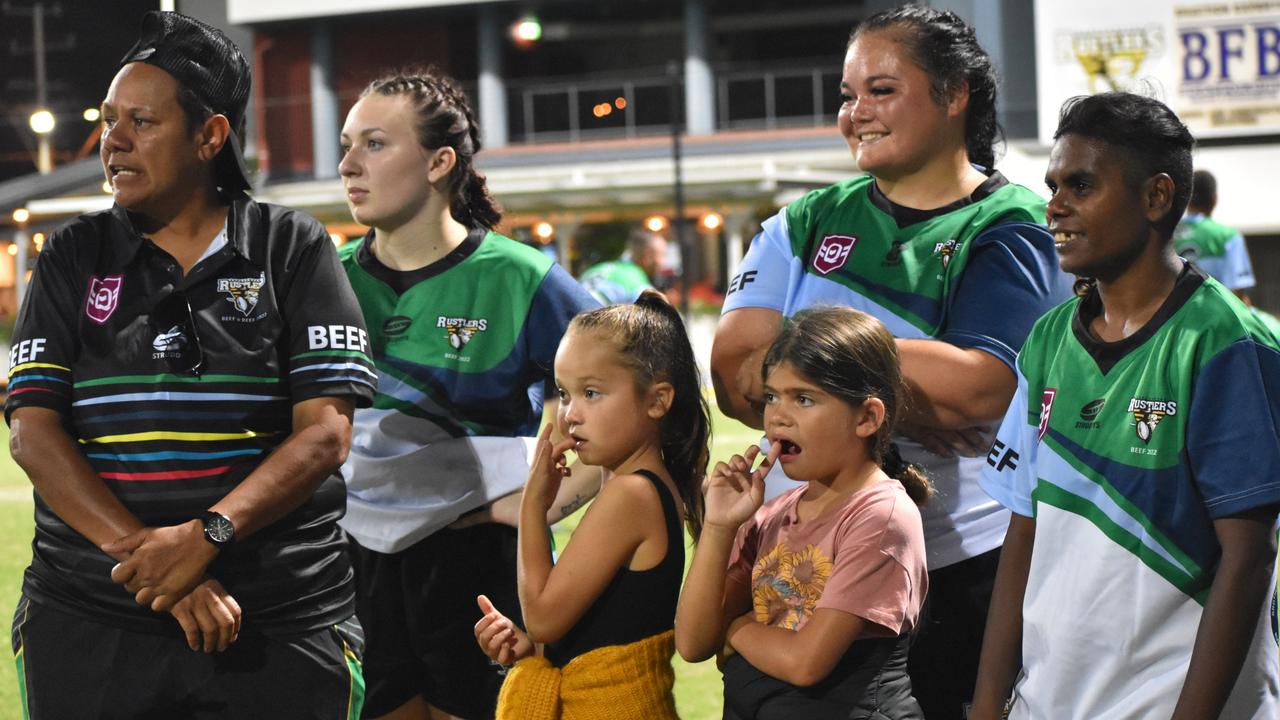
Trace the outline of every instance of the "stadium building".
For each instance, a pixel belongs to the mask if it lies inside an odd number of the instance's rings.
[[[340,126],[361,88],[382,69],[432,63],[461,81],[478,108],[486,146],[477,163],[506,212],[502,232],[545,245],[573,270],[618,252],[628,229],[645,221],[684,241],[688,279],[714,301],[762,219],[802,193],[858,172],[835,126],[841,64],[849,31],[862,17],[898,3],[879,0],[531,0],[527,2],[448,0],[171,0],[163,4],[223,28],[250,56],[255,76],[247,153],[257,176],[256,197],[306,210],[326,222],[338,243],[364,232],[350,220],[337,172]],[[1211,3],[1168,0],[1055,2],[1051,0],[941,0],[930,4],[954,10],[972,23],[1003,74],[1001,118],[1008,139],[999,168],[1012,179],[1040,191],[1057,106],[1070,95],[1116,88],[1148,90],[1172,103],[1202,139],[1196,165],[1215,171],[1221,198],[1216,218],[1245,232],[1259,283],[1253,298],[1266,309],[1280,308],[1280,214],[1272,211],[1270,167],[1280,166],[1280,102],[1267,100],[1280,85],[1280,2]],[[71,215],[108,206],[98,160],[93,156],[51,172],[0,183],[0,244],[0,312],[11,317],[41,236]],[[675,208],[677,194],[684,205],[682,232]]]

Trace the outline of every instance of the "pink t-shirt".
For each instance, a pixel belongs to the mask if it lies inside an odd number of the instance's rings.
[[[853,614],[873,623],[863,636],[898,636],[915,626],[928,587],[921,513],[897,479],[879,481],[852,495],[843,506],[801,523],[797,516],[797,505],[808,485],[787,492],[768,502],[740,529],[729,562],[729,580],[750,587],[756,620],[765,624],[798,631],[818,608],[830,608]]]

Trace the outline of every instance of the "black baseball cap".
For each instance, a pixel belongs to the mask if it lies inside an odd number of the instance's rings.
[[[194,93],[214,112],[226,116],[231,128],[228,140],[215,160],[215,180],[225,193],[234,194],[252,188],[252,182],[243,158],[243,144],[237,133],[244,120],[251,87],[251,70],[248,62],[238,47],[219,30],[193,18],[174,12],[150,11],[143,16],[139,40],[121,61],[121,66],[135,62],[143,62],[163,69]]]

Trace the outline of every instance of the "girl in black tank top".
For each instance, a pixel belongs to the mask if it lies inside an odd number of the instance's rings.
[[[500,693],[497,718],[592,718],[661,720],[676,717],[672,688],[673,627],[684,564],[683,515],[695,537],[701,526],[701,482],[705,472],[709,425],[692,351],[679,315],[660,295],[649,290],[633,305],[614,305],[577,316],[562,339],[555,363],[558,396],[557,429],[562,439],[553,443],[549,425],[539,439],[521,507],[518,562],[523,631],[481,596],[482,618],[475,628],[478,642],[490,657],[502,664],[516,663]],[[583,464],[600,466],[612,472],[553,566],[546,515],[568,470],[565,453],[572,448]]]
[[[681,515],[675,499],[660,477],[647,470],[636,470],[637,474],[649,480],[658,492],[666,527],[667,549],[665,556],[656,566],[643,570],[620,568],[580,620],[561,639],[546,646],[545,655],[555,666],[562,666],[583,653],[609,645],[625,645],[672,629],[684,567],[685,554]]]

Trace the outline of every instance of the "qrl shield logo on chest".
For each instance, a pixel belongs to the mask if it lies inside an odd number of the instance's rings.
[[[1038,439],[1042,440],[1048,429],[1053,407],[1054,400],[1056,395],[1056,388],[1044,388],[1042,395],[1041,409],[1039,418]]]
[[[104,324],[109,318],[118,306],[123,277],[122,274],[100,278],[95,276],[91,278],[86,300],[86,314],[90,319],[99,324]]]
[[[855,236],[829,235],[824,237],[813,259],[813,267],[820,273],[825,275],[843,266],[847,261],[850,253],[858,240]]]

